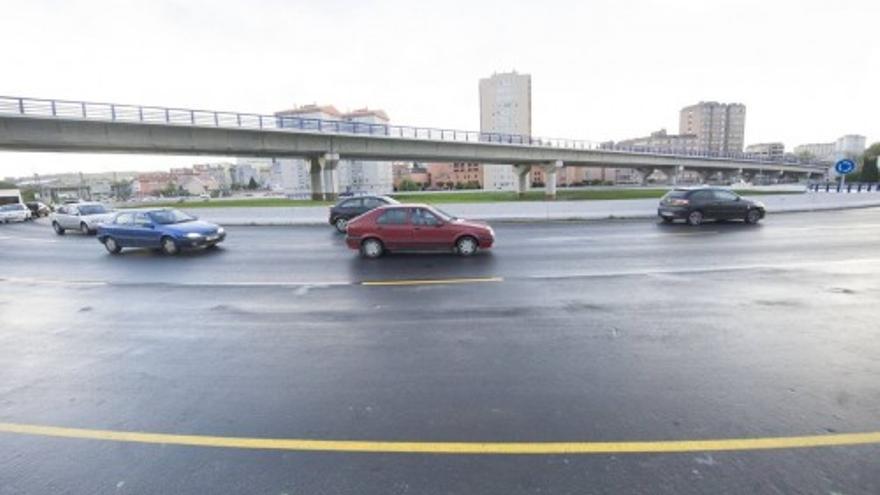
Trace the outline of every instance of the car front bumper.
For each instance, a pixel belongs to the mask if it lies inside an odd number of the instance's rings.
[[[196,238],[190,238],[186,237],[178,241],[178,244],[185,247],[197,248],[211,245],[215,245],[225,240],[226,234],[222,232],[222,234],[203,236]]]

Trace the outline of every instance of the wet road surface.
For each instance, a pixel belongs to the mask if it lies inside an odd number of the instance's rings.
[[[136,249],[111,257],[92,236],[55,236],[45,223],[0,226],[0,422],[89,429],[256,438],[436,442],[617,442],[780,437],[880,431],[880,209],[777,215],[759,225],[707,224],[698,228],[641,221],[601,223],[499,224],[497,248],[469,259],[446,255],[397,255],[377,260],[360,260],[329,227],[229,228],[228,240],[219,250],[171,257]],[[132,443],[0,432],[0,494],[35,493],[500,493],[880,493],[880,445],[723,452],[523,455],[409,454],[283,451]],[[367,285],[363,282],[453,281],[482,279],[450,284]]]

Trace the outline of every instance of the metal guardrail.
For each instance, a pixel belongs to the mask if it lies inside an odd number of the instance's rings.
[[[849,182],[842,184],[839,182],[825,182],[823,183],[813,183],[809,184],[807,190],[814,192],[833,192],[837,193],[844,192],[849,193],[854,192],[858,193],[865,192],[871,192],[880,193],[880,183],[876,182]]]
[[[279,115],[272,115],[123,104],[0,96],[0,114],[10,115],[171,125],[309,132],[332,134],[384,136],[394,138],[483,143],[577,150],[593,150],[597,151],[744,161],[770,165],[797,165],[817,168],[817,172],[826,170],[827,164],[804,162],[796,159],[768,160],[752,154],[664,149],[638,146],[622,146],[585,140],[546,138],[521,135],[438,128],[408,126],[310,118]]]

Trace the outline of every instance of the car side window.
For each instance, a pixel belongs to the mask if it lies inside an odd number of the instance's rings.
[[[362,206],[363,200],[359,198],[357,199],[351,199],[346,201],[342,203],[341,207],[346,208],[359,208]]]
[[[144,213],[137,213],[134,217],[133,221],[135,225],[142,226],[146,226],[152,223],[149,217]]]
[[[728,191],[714,191],[714,195],[716,200],[727,201],[734,201],[739,197],[735,193]]]
[[[707,201],[712,199],[712,195],[711,191],[696,191],[691,195],[691,199],[696,202],[702,202]]]
[[[131,225],[133,222],[133,214],[129,213],[122,213],[116,217],[114,223],[118,225]]]
[[[57,209],[57,213],[60,214],[67,214],[67,208],[63,206]]]
[[[377,224],[382,224],[397,225],[406,224],[407,222],[408,211],[404,208],[393,208],[395,209],[390,209],[381,214],[377,220]]]
[[[415,225],[422,225],[431,226],[440,224],[440,220],[434,214],[429,211],[422,208],[418,208],[413,211],[412,222]]]
[[[363,201],[364,207],[372,209],[383,205],[386,204],[386,203],[376,198],[365,198]]]

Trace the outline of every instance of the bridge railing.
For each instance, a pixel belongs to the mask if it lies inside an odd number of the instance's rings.
[[[496,133],[339,120],[330,120],[277,114],[272,115],[108,103],[0,96],[0,114],[57,118],[207,127],[256,129],[334,134],[385,136],[391,138],[486,143],[503,145],[585,150],[667,156],[697,157],[710,159],[748,161],[760,165],[796,165],[814,167],[818,173],[827,168],[827,164],[803,161],[789,157],[774,159],[747,153],[729,153],[635,146],[624,146],[585,140],[549,138],[512,134]]]

